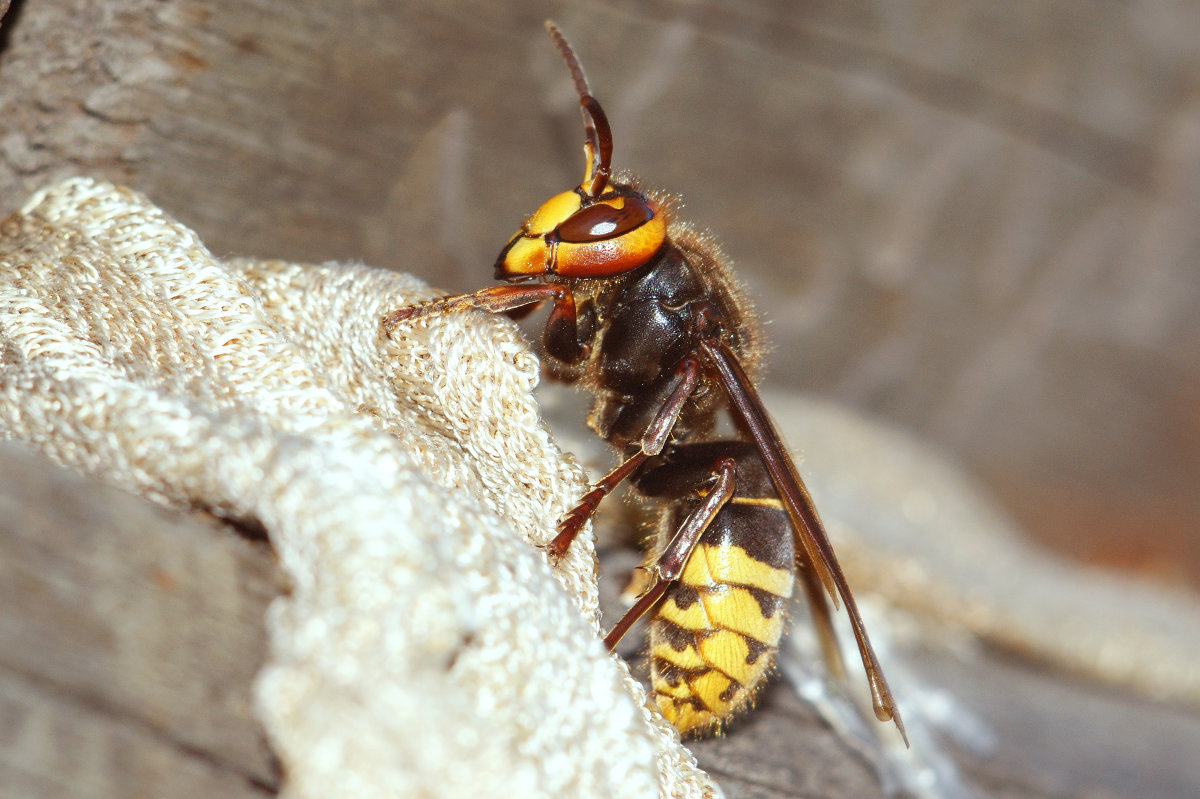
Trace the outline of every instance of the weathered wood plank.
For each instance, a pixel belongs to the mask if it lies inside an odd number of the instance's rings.
[[[278,778],[251,708],[251,683],[265,653],[264,613],[279,588],[272,560],[264,546],[240,539],[221,523],[172,512],[70,473],[11,444],[0,445],[0,628],[0,773],[0,786],[25,797],[148,795],[171,797],[219,795],[260,796],[273,791]]]
[[[312,261],[361,257],[419,274],[448,289],[469,290],[487,280],[496,249],[537,202],[577,178],[578,122],[560,65],[539,31],[541,18],[552,15],[570,32],[613,119],[619,164],[686,198],[688,217],[718,233],[770,320],[778,353],[770,369],[776,380],[836,398],[937,440],[988,482],[1030,529],[1078,557],[1142,568],[1200,586],[1200,560],[1191,535],[1200,521],[1200,444],[1184,435],[1200,392],[1196,185],[1200,159],[1192,133],[1200,24],[1186,3],[1143,10],[1038,1],[1020,4],[909,2],[793,3],[779,0],[682,6],[666,0],[513,4],[482,2],[266,2],[28,0],[12,9],[0,62],[0,196],[9,207],[35,189],[67,174],[90,173],[141,189],[197,230],[215,250]]]
[[[270,551],[212,520],[175,513],[74,475],[14,445],[0,445],[0,767],[0,797],[261,797],[273,793],[279,781],[250,710],[250,687],[264,648],[263,614],[278,589]],[[1200,745],[1200,718],[1193,712],[1128,697],[986,649],[966,661],[946,652],[917,653],[914,667],[928,684],[950,690],[996,734],[996,750],[984,757],[951,745],[978,797],[1177,796],[1200,793],[1200,778],[1188,754]],[[729,799],[881,795],[872,772],[778,678],[755,712],[739,723],[728,737],[692,744],[702,766],[716,774]],[[602,589],[612,616],[624,573],[637,563],[637,554],[611,545],[606,552]]]

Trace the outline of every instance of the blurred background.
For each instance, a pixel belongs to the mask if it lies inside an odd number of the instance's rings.
[[[1030,534],[1072,557],[1200,588],[1200,83],[1200,14],[1185,0],[1146,0],[1117,4],[1026,2],[620,2],[193,2],[21,0],[12,4],[0,32],[0,197],[7,210],[53,179],[86,172],[133,186],[198,231],[213,251],[310,261],[355,259],[416,274],[447,290],[470,290],[490,282],[494,254],[529,210],[579,180],[581,132],[571,85],[540,23],[552,16],[571,38],[613,123],[616,165],[683,196],[686,217],[716,233],[770,326],[769,384],[819,395],[904,428],[942,448],[983,482]]]

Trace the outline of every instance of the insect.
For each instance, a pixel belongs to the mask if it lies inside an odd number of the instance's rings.
[[[611,172],[612,139],[609,124],[568,41],[552,22],[546,28],[564,58],[578,92],[585,131],[585,169],[581,185],[550,198],[533,213],[503,248],[494,266],[498,285],[397,310],[381,319],[385,329],[424,315],[479,309],[493,313],[525,311],[542,302],[552,303],[538,349],[553,376],[585,386],[595,394],[588,424],[620,454],[621,463],[596,483],[562,519],[547,552],[560,559],[604,497],[627,479],[641,495],[661,501],[660,531],[645,590],[604,638],[611,650],[637,619],[648,613],[651,683],[658,708],[681,732],[700,735],[718,731],[738,711],[750,705],[769,671],[783,633],[785,609],[798,577],[832,671],[842,672],[828,602],[845,605],[867,675],[876,716],[904,728],[854,600],[813,503],[757,393],[751,375],[763,349],[755,317],[712,239],[675,218],[669,196],[642,188],[634,177]],[[719,411],[730,411],[737,433],[726,439],[714,432]]]

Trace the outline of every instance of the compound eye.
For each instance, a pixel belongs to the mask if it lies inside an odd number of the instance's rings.
[[[666,224],[653,205],[639,196],[610,196],[578,210],[543,238],[553,250],[549,272],[568,278],[604,278],[631,271],[649,262],[660,249],[666,239]]]
[[[638,198],[625,197],[620,207],[601,202],[590,205],[573,214],[555,229],[555,235],[561,242],[578,243],[588,243],[620,237],[638,228],[654,217],[654,211],[646,202]]]

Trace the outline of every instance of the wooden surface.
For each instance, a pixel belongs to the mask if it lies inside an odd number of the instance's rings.
[[[0,798],[57,799],[116,797],[265,797],[276,793],[279,778],[251,711],[251,683],[265,653],[264,613],[281,587],[269,548],[212,519],[171,512],[72,474],[14,445],[0,444],[0,668]],[[996,742],[986,754],[948,743],[976,797],[1062,797],[1171,799],[1200,794],[1200,775],[1192,756],[1200,747],[1200,714],[1123,695],[990,650],[966,659],[941,650],[904,655],[926,683],[948,691],[988,726]],[[725,737],[691,744],[702,765],[718,778],[729,799],[882,796],[873,771],[777,677],[759,706]],[[638,555],[620,547],[605,552],[601,590],[610,606]],[[639,658],[635,636],[624,643],[633,659]]]
[[[226,525],[161,509],[140,499],[81,478],[11,444],[0,444],[0,697],[0,797],[15,799],[139,796],[186,799],[211,796],[260,798],[274,794],[279,780],[251,708],[251,682],[263,660],[266,645],[264,623],[267,605],[280,588],[268,548],[236,537]]]
[[[929,792],[927,796],[966,799],[1126,799],[1173,799],[1200,795],[1200,775],[1193,753],[1200,750],[1200,711],[1157,703],[1089,683],[1047,665],[991,649],[957,646],[901,648],[885,657],[885,670],[902,666],[932,692],[922,698],[936,705],[953,701],[950,726],[969,720],[991,739],[978,749],[970,736],[942,730],[933,742],[954,764],[967,794]],[[700,764],[716,777],[729,799],[866,798],[885,796],[873,768],[805,703],[782,675],[776,675],[755,710],[741,718],[726,737],[690,742]],[[601,599],[606,619],[618,618],[622,606],[617,597],[640,558],[636,552],[614,541],[601,550]],[[636,664],[641,664],[641,630],[636,626],[618,650]],[[917,702],[919,697],[903,696],[901,702]]]
[[[965,785],[976,799],[1063,799],[1074,796],[1092,799],[1176,799],[1200,795],[1200,769],[1196,769],[1194,755],[1200,745],[1200,716],[1193,711],[1167,707],[1080,683],[1062,674],[994,652],[965,663],[943,652],[920,652],[915,659],[923,677],[962,702],[964,708],[983,721],[996,739],[988,752],[974,752],[948,738],[939,742],[953,757]],[[873,772],[834,735],[800,731],[827,729],[784,683],[769,691],[763,706],[727,739],[697,742],[692,747],[702,765],[716,777],[730,799],[784,799],[788,797],[881,797]]]
[[[194,229],[217,251],[308,260],[359,258],[419,274],[448,289],[472,289],[491,280],[491,260],[525,213],[578,179],[580,130],[567,79],[540,21],[553,16],[571,36],[614,123],[617,164],[685,197],[687,216],[717,232],[770,321],[776,351],[769,379],[853,405],[939,443],[984,479],[1031,531],[1071,555],[1200,586],[1200,557],[1193,532],[1200,526],[1200,448],[1195,409],[1200,403],[1200,147],[1196,133],[1200,20],[1189,3],[1103,4],[919,0],[798,3],[764,0],[734,4],[669,0],[359,2],[22,0],[8,13],[0,62],[0,203],[8,208],[56,177],[88,172],[139,188]]]

